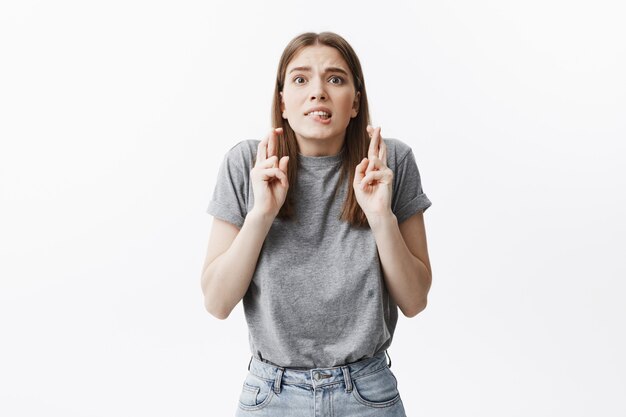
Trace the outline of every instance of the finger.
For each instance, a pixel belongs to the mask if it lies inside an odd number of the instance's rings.
[[[257,165],[260,164],[266,160],[267,156],[266,150],[267,148],[267,144],[269,140],[269,135],[262,139],[258,146],[257,150],[256,163]]]
[[[288,181],[287,177],[284,172],[277,168],[270,168],[262,171],[262,176],[261,178],[265,181],[269,180],[273,178],[276,178],[280,180],[281,184],[286,185],[287,185]]]
[[[373,179],[378,180],[383,180],[388,181],[392,179],[393,177],[393,172],[388,168],[387,168],[383,170],[377,170],[366,174],[361,180],[363,182],[371,182]]]
[[[385,151],[385,160],[379,159],[378,155],[369,159],[369,164],[366,170],[366,174],[372,171],[380,170],[384,170],[386,167],[387,169],[386,160],[386,149]],[[381,138],[381,143],[385,143],[383,142]]]
[[[266,159],[258,165],[260,167],[264,169],[271,168],[275,168],[278,160],[278,157],[275,155]]]
[[[281,185],[286,186],[288,185],[288,180],[287,176],[284,172],[277,168],[274,168],[272,169],[275,176],[281,183]]]
[[[279,167],[282,171],[286,173],[288,172],[288,168],[289,156],[284,156],[280,159],[279,163]]]
[[[282,158],[281,159],[279,165],[279,171],[283,174],[279,177],[281,178],[281,183],[284,187],[288,187],[289,186],[288,175],[288,162],[289,158],[290,157],[286,156]]]
[[[387,146],[385,141],[381,138],[380,145],[379,158],[384,166],[386,167],[387,165]]]
[[[270,131],[269,138],[268,146],[268,150],[267,157],[271,156],[279,154],[278,153],[278,136],[283,133],[282,132],[282,128],[274,128]]]
[[[355,173],[355,177],[354,181],[356,184],[360,183],[360,182],[365,175],[365,167],[366,169],[368,163],[368,159],[367,158],[363,158],[363,160],[356,166]]]
[[[379,180],[383,178],[384,174],[382,171],[372,171],[363,177],[360,182],[363,183],[370,183],[376,180]]]
[[[268,135],[267,154],[268,159],[269,157],[277,154],[277,142],[276,135],[277,137],[276,129],[272,128],[269,133]]]
[[[371,158],[378,157],[378,156],[380,137],[380,127],[373,129],[372,135],[372,139],[370,142],[370,146],[368,152],[368,158],[373,159]]]
[[[372,171],[360,180],[360,184],[362,188],[367,185],[371,185],[374,182],[379,181],[385,179],[386,174],[382,171]]]
[[[373,156],[375,143],[375,135],[374,137],[375,130],[373,127],[368,125],[368,129],[367,129],[370,139],[370,141],[368,149],[367,157],[370,158]]]
[[[271,156],[275,155],[275,130],[273,127],[268,134],[267,153],[267,158],[271,157]]]
[[[279,151],[278,143],[281,139],[283,133],[283,129],[280,127],[274,129],[274,144],[273,148],[274,150],[274,155],[278,155],[278,149]],[[274,167],[278,168],[279,164],[278,165],[278,160]]]

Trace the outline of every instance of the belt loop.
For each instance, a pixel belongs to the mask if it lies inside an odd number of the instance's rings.
[[[352,391],[352,382],[350,374],[349,369],[346,365],[341,367],[343,373],[346,386],[346,392],[349,393]]]
[[[281,390],[281,386],[282,378],[284,372],[284,368],[282,367],[278,367],[278,369],[274,383],[274,390],[276,394],[279,394]]]
[[[252,361],[252,357],[253,359],[252,355],[248,365],[248,371],[250,371],[250,365]]]
[[[387,348],[385,351],[387,355],[389,358],[389,360],[388,367],[391,368],[391,359],[389,355]]]

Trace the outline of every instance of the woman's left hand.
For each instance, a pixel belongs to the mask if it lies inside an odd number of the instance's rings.
[[[371,138],[368,153],[368,157],[364,158],[356,168],[353,186],[357,201],[368,219],[371,220],[373,216],[382,216],[391,213],[391,204],[393,172],[387,165],[387,147],[380,135],[380,127],[374,128],[368,125],[367,130]]]

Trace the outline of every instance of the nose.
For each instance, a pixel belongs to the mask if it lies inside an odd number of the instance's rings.
[[[312,101],[317,99],[320,100],[326,100],[327,96],[326,92],[325,91],[323,81],[322,81],[318,79],[317,81],[311,82],[311,94],[310,98]]]

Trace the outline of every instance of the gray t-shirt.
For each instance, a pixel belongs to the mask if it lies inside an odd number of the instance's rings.
[[[299,368],[332,367],[372,357],[390,346],[398,318],[398,308],[386,289],[375,239],[368,227],[357,228],[338,219],[349,186],[345,178],[337,196],[333,196],[339,177],[344,149],[336,155],[317,157],[298,155],[298,176],[295,188],[295,216],[293,221],[276,218],[263,244],[251,283],[243,299],[244,310],[249,332],[249,342],[252,355],[260,360],[284,367]],[[250,175],[260,140],[244,140],[231,148],[222,161],[213,195],[207,210],[209,214],[241,228],[247,213],[254,207],[254,197]],[[432,204],[422,189],[419,171],[411,147],[397,139],[383,139],[387,145],[388,165],[394,174],[391,208],[399,224]]]

